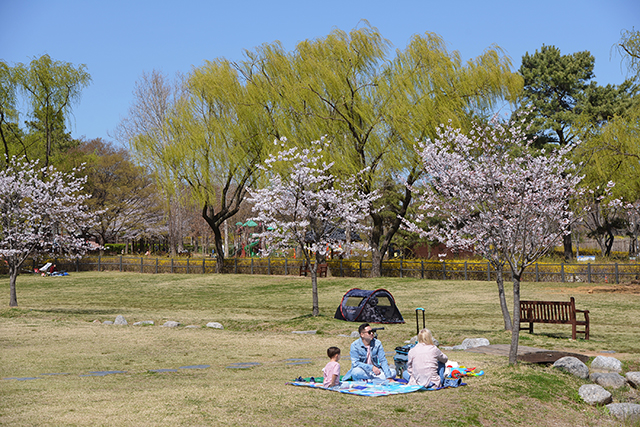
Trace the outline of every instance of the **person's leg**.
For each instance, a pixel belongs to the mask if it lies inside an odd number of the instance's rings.
[[[438,372],[440,379],[440,385],[444,384],[444,375],[446,367],[447,366],[443,363],[438,361]]]
[[[355,381],[369,379],[373,378],[373,377],[369,375],[366,371],[361,368],[356,367],[352,370],[351,375],[351,380]]]

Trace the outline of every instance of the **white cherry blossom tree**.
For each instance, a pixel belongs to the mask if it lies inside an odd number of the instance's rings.
[[[567,158],[572,146],[561,147],[549,153],[533,151],[522,127],[523,118],[519,115],[520,122],[501,123],[495,118],[485,125],[478,125],[467,135],[449,126],[440,125],[437,139],[421,144],[419,150],[425,172],[421,192],[419,213],[414,220],[405,222],[408,228],[428,238],[440,241],[455,249],[471,249],[488,260],[496,270],[500,301],[506,329],[513,331],[509,361],[515,364],[520,328],[520,284],[524,271],[562,241],[570,226],[582,218],[584,213],[572,207],[572,202],[579,199],[583,190],[578,187],[583,177],[576,173],[576,166]],[[513,276],[513,323],[510,318],[505,296],[502,273],[507,267]],[[426,230],[416,224],[424,224],[428,219],[435,225]]]
[[[268,181],[266,188],[250,190],[249,202],[253,204],[253,211],[258,214],[253,220],[262,222],[266,231],[260,234],[267,245],[261,249],[266,254],[284,248],[299,247],[311,272],[313,305],[312,310],[313,317],[319,315],[317,276],[318,266],[331,250],[339,250],[339,246],[344,244],[344,234],[348,229],[350,233],[367,231],[362,220],[369,214],[371,203],[379,197],[377,192],[363,193],[359,191],[356,182],[366,170],[348,180],[340,180],[331,174],[332,163],[326,163],[323,156],[330,144],[323,139],[312,142],[307,148],[299,148],[288,143],[285,138],[274,142],[280,145],[279,152],[269,156],[260,167]],[[313,257],[316,263],[311,263]]]
[[[82,187],[86,179],[58,171],[51,167],[39,168],[37,162],[26,162],[13,158],[7,168],[0,172],[0,256],[8,266],[10,281],[10,307],[17,307],[16,279],[24,262],[28,257],[40,254],[50,254],[60,256],[68,256],[84,253],[90,245],[78,235],[83,229],[91,224],[93,214],[86,209],[85,202],[89,196],[82,193]]]

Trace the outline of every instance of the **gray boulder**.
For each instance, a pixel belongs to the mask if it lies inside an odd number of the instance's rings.
[[[125,318],[121,315],[118,315],[115,320],[114,323],[114,325],[128,325],[128,323]]]
[[[176,321],[166,321],[161,327],[175,328],[181,325],[180,324],[180,323]]]
[[[211,328],[220,329],[224,329],[223,325],[217,322],[210,322],[206,324],[206,327]]]
[[[359,338],[360,336],[359,332],[357,331],[352,331],[350,335],[351,338]]]
[[[309,330],[305,331],[292,331],[293,334],[316,334],[317,332],[317,330]]]
[[[617,373],[601,373],[595,372],[590,375],[590,380],[604,387],[610,387],[616,389],[623,387],[627,384],[626,379]]]
[[[140,326],[155,325],[155,322],[150,320],[146,320],[148,321],[139,321],[134,323],[133,326]]]
[[[630,385],[636,388],[640,387],[640,372],[627,372],[626,376],[625,376]]]
[[[553,368],[554,367],[567,372],[575,376],[585,379],[589,377],[589,368],[582,362],[578,359],[574,357],[570,356],[566,356],[559,359],[553,364]]]
[[[482,346],[486,346],[490,345],[489,339],[483,338],[465,338],[461,344],[453,347],[454,350],[466,350],[470,348],[473,348]]]
[[[112,321],[104,321],[103,324],[106,325],[113,325],[114,322]]]
[[[587,403],[594,406],[597,405],[601,405],[609,403],[612,401],[612,397],[611,393],[604,389],[602,386],[594,384],[588,384],[580,386],[578,393],[580,397]]]
[[[606,406],[612,416],[613,416],[620,420],[634,422],[640,422],[640,404],[626,403],[614,403],[606,405]]]
[[[595,371],[620,372],[622,371],[622,363],[617,359],[613,357],[603,356],[598,356],[591,362],[591,369]]]

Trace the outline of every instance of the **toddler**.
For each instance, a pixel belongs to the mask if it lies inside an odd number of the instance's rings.
[[[327,364],[323,369],[323,378],[324,376],[323,385],[325,387],[332,387],[340,385],[340,366],[339,362],[340,358],[340,349],[332,346],[327,349],[327,354],[330,360]]]

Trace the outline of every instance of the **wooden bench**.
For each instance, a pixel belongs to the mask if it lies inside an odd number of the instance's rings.
[[[568,324],[572,325],[572,339],[576,340],[577,333],[584,334],[584,340],[589,340],[589,310],[577,310],[575,307],[575,300],[572,296],[569,302],[561,301],[520,301],[520,329],[529,329],[529,333],[533,333],[533,323],[561,324]],[[585,321],[576,319],[576,313],[583,313]],[[529,327],[522,327],[522,323],[529,323]],[[577,330],[577,326],[584,326],[584,330]]]
[[[318,265],[317,272],[317,277],[327,277],[328,264],[324,263]],[[308,264],[304,264],[300,266],[300,276],[307,276],[307,273],[311,273],[311,270],[309,265]]]

